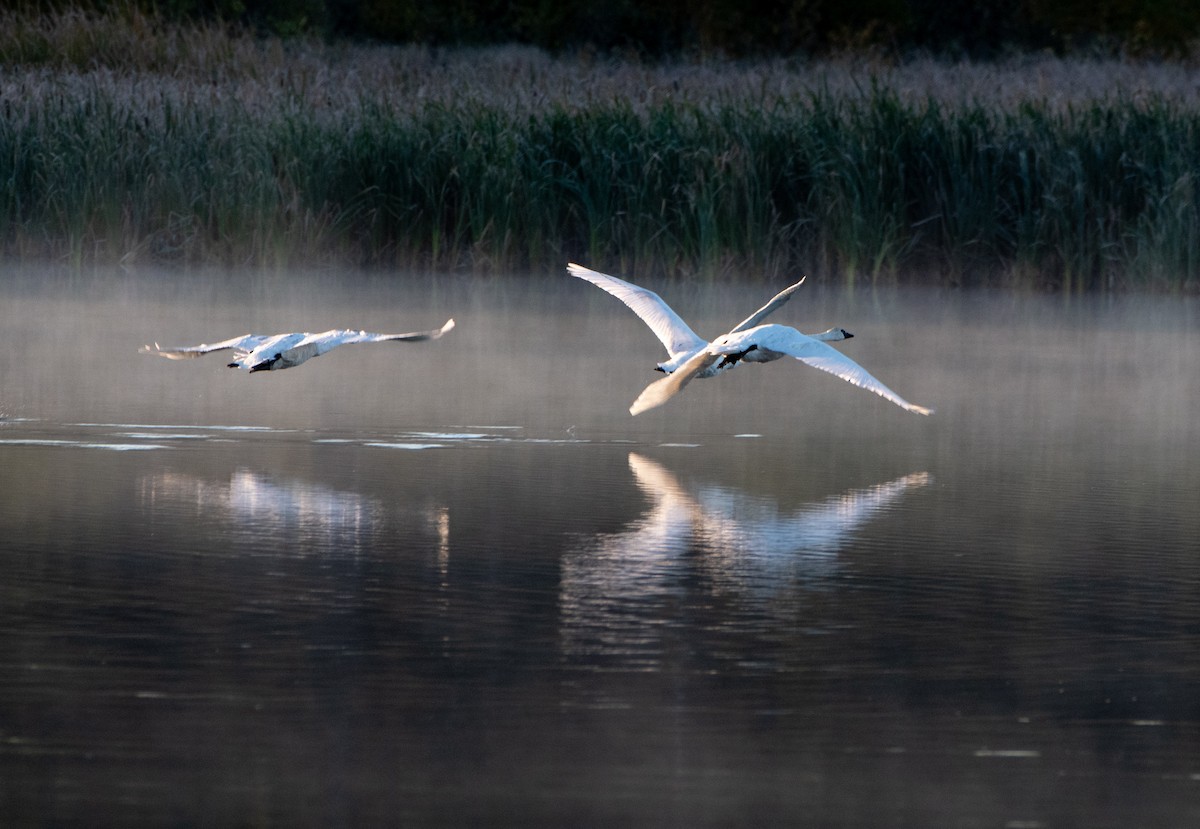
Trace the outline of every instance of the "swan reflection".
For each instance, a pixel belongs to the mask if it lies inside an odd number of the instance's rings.
[[[628,461],[637,486],[650,503],[649,509],[623,532],[593,536],[564,557],[561,593],[565,647],[569,651],[635,653],[658,639],[662,629],[670,626],[681,601],[696,602],[697,596],[763,604],[800,583],[814,589],[838,569],[838,552],[867,521],[884,513],[903,495],[930,482],[929,473],[914,473],[883,484],[855,489],[789,511],[770,498],[714,484],[688,488],[661,464],[632,452]]]
[[[279,479],[240,467],[234,471],[226,483],[179,473],[165,472],[142,479],[141,498],[153,509],[194,510],[197,518],[211,519],[215,515],[233,521],[243,538],[266,537],[287,540],[299,552],[311,552],[324,549],[357,550],[377,529],[386,513],[378,499],[299,480]],[[436,528],[442,519],[434,515],[431,520]]]

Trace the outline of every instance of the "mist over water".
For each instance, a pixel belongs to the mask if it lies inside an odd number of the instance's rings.
[[[458,824],[474,820],[549,825],[602,823],[1027,826],[1189,825],[1200,819],[1199,586],[1197,300],[1138,296],[1076,297],[890,290],[848,292],[807,285],[772,320],[812,332],[843,325],[856,337],[837,346],[909,400],[938,409],[926,419],[790,360],[697,381],[664,407],[632,419],[626,412],[662,357],[655,337],[618,301],[561,273],[497,280],[422,275],[112,272],[80,278],[18,271],[0,289],[0,608],[0,805],[14,824],[252,822],[268,825]],[[383,332],[433,328],[452,316],[459,326],[438,342],[344,347],[291,370],[251,375],[224,367],[223,353],[179,363],[137,354],[141,344],[190,345],[244,334],[354,327]],[[776,286],[660,284],[632,275],[660,292],[702,335],[716,336],[762,303]]]

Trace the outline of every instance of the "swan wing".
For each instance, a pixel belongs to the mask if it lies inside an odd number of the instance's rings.
[[[698,352],[673,372],[647,386],[629,408],[632,416],[661,405],[677,394],[696,376],[719,359],[720,355],[711,353],[706,349]]]
[[[570,262],[566,268],[571,275],[596,285],[624,303],[649,327],[662,343],[672,358],[693,352],[707,345],[707,341],[701,338],[655,293],[615,277],[588,269]]]
[[[394,334],[380,335],[379,341],[421,341],[437,339],[455,328],[456,324],[452,318],[446,321],[441,328],[433,330],[406,333],[404,334]]]
[[[153,347],[145,344],[138,352],[160,356],[174,360],[197,358],[209,353],[222,350],[233,349],[242,354],[250,352],[272,337],[265,335],[260,335],[248,334],[212,344],[202,344],[195,346],[162,348],[156,342]]]
[[[314,342],[323,347],[324,351],[340,345],[359,343],[372,343],[390,341],[405,341],[409,342],[429,340],[439,338],[454,328],[456,323],[451,318],[439,329],[398,334],[388,334],[349,330],[333,330],[309,336],[308,342]]]
[[[307,334],[295,347],[312,347],[315,355],[323,354],[341,345],[393,341],[419,341],[437,339],[455,327],[454,319],[450,319],[440,329],[396,334],[375,333],[358,330],[336,329],[314,334]]]
[[[798,282],[778,293],[766,304],[749,317],[733,328],[729,333],[734,333],[750,329],[757,326],[768,316],[788,301],[793,293],[804,283],[806,277],[802,277]]]
[[[759,347],[793,357],[806,364],[835,375],[854,385],[875,393],[909,411],[924,415],[933,414],[932,409],[910,403],[889,388],[856,362],[827,344],[786,326],[764,326],[757,336],[749,338]]]

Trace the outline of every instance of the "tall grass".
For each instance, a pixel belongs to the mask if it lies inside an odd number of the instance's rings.
[[[1199,232],[1200,121],[1195,91],[1161,67],[1093,66],[1056,62],[957,68],[962,83],[951,88],[942,65],[906,66],[743,64],[662,67],[551,58],[530,51],[436,52],[259,41],[204,31],[194,57],[168,67],[148,57],[101,49],[91,67],[27,58],[0,69],[0,248],[8,255],[115,261],[289,265],[312,260],[486,270],[557,268],[571,258],[622,271],[804,273],[826,279],[1043,284],[1074,290],[1126,287],[1196,288]],[[1043,78],[1073,75],[1091,80],[1064,99]]]

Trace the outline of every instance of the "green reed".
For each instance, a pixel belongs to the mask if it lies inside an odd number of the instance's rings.
[[[511,107],[482,98],[406,100],[360,92],[332,105],[337,92],[223,95],[190,83],[143,83],[100,75],[62,77],[42,74],[8,80],[0,99],[0,248],[11,254],[93,260],[288,265],[311,260],[485,270],[559,268],[568,258],[619,271],[802,273],[845,280],[1046,284],[1074,290],[1136,286],[1195,287],[1200,248],[1197,171],[1200,167],[1200,112],[1165,98],[1097,100],[1063,108],[1031,101],[1008,107],[904,97],[883,86],[852,95],[832,91],[640,103],[610,95],[579,103],[563,98]]]

